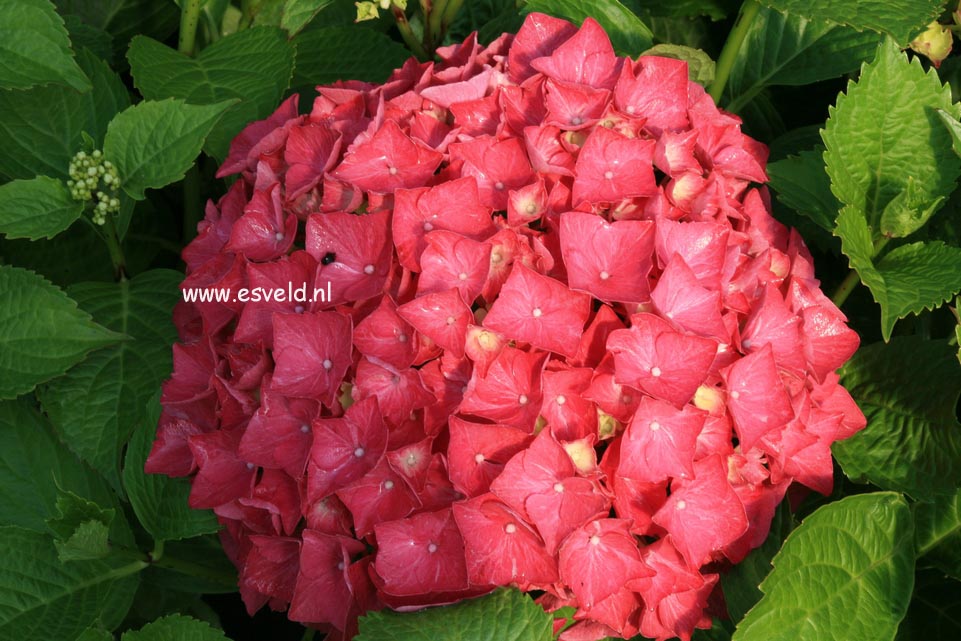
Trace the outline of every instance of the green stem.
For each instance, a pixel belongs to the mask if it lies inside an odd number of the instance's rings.
[[[178,46],[179,51],[189,56],[193,55],[195,51],[196,38],[196,34],[199,23],[201,10],[204,0],[183,0]]]
[[[854,290],[860,282],[860,278],[856,270],[852,269],[835,291],[831,298],[832,302],[839,308],[841,307],[848,297]],[[880,253],[890,240],[888,237],[883,237],[874,242],[874,251],[872,259]]]
[[[118,556],[129,558],[140,564],[141,569],[150,566],[167,569],[178,573],[219,583],[235,590],[237,586],[237,579],[235,575],[223,572],[191,562],[163,555],[162,544],[155,545],[154,551],[149,554],[139,550],[111,544],[111,551]],[[159,546],[159,557],[157,554]]]
[[[448,0],[435,0],[432,2],[422,2],[427,29],[425,35],[425,39],[429,39],[433,43],[440,44],[442,40],[442,20]]]
[[[316,630],[312,628],[307,628],[304,633],[302,637],[302,641],[312,641],[315,635]]]
[[[440,34],[439,38],[443,38],[451,24],[452,24],[463,4],[464,0],[448,0],[447,5],[444,10],[443,14]]]
[[[121,242],[115,223],[115,214],[110,213],[106,215],[106,220],[103,227],[103,234],[114,269],[114,276],[117,281],[127,280],[126,263]]]
[[[719,103],[739,52],[752,24],[760,9],[760,4],[755,0],[745,0],[733,28],[729,34],[717,62],[714,79],[709,92],[715,103]]]
[[[427,61],[430,57],[421,42],[419,42],[411,27],[404,10],[391,3],[391,9],[398,29],[404,41],[414,54],[422,61]]]

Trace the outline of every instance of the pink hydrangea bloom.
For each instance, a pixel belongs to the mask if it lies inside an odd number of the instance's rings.
[[[696,628],[710,627],[707,604],[717,596],[718,574],[764,542],[776,507],[792,482],[825,494],[833,487],[830,445],[864,427],[864,418],[833,372],[855,352],[859,341],[842,314],[821,292],[804,242],[770,216],[765,172],[766,148],[741,133],[739,118],[718,109],[700,86],[689,81],[685,62],[655,57],[618,58],[599,24],[588,18],[581,28],[535,12],[515,36],[503,36],[485,49],[472,38],[440,52],[438,63],[409,61],[381,86],[351,81],[319,89],[309,115],[299,115],[296,96],[238,135],[218,176],[240,175],[225,197],[209,205],[197,237],[184,251],[187,287],[304,287],[327,295],[305,302],[269,300],[183,303],[174,316],[181,334],[147,471],[192,478],[191,505],[216,511],[225,548],[240,572],[240,591],[251,613],[266,604],[337,639],[354,635],[359,615],[376,608],[413,609],[478,596],[504,584],[544,592],[544,607],[574,606],[578,622],[564,638],[612,635],[689,639]]]

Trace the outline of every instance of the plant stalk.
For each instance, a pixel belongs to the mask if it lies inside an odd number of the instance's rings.
[[[709,93],[715,102],[719,104],[736,59],[749,30],[760,9],[760,4],[755,0],[745,0],[733,28],[729,34],[717,62],[714,80],[711,85]]]
[[[126,263],[125,256],[123,252],[122,245],[115,222],[115,214],[111,213],[106,216],[106,220],[103,227],[103,236],[106,242],[113,267],[115,279],[119,282],[123,281],[127,279]]]
[[[203,206],[201,190],[201,179],[198,165],[196,163],[187,171],[183,183],[183,208],[184,214],[182,231],[184,243],[190,242],[197,234],[197,226],[203,217]]]
[[[111,544],[111,550],[119,556],[132,559],[137,563],[141,564],[141,569],[151,566],[167,569],[186,575],[219,583],[235,590],[237,586],[237,576],[222,572],[187,561],[163,555],[162,550],[162,545],[156,545],[154,551],[149,554],[139,550]]]
[[[848,297],[854,290],[860,282],[860,277],[856,270],[852,269],[835,291],[831,298],[832,302],[839,308],[841,307]],[[882,237],[874,243],[874,252],[871,259],[877,256],[890,240],[888,237]]]
[[[193,56],[195,52],[197,30],[199,23],[201,11],[204,0],[182,0],[182,7],[178,46],[179,51],[189,56]]]
[[[430,57],[423,45],[417,38],[412,29],[403,9],[391,3],[391,9],[398,29],[404,41],[419,60],[428,61]]]

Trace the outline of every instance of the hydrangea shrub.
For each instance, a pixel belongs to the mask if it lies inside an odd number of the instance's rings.
[[[834,374],[860,344],[842,313],[819,289],[810,254],[798,234],[771,218],[764,146],[741,132],[740,119],[719,109],[679,60],[647,56],[635,60],[616,56],[603,29],[589,17],[579,29],[563,20],[532,12],[518,32],[481,47],[474,38],[439,50],[440,63],[409,61],[380,86],[355,81],[320,87],[308,114],[300,115],[296,95],[237,136],[218,175],[237,177],[228,193],[213,205],[183,254],[188,270],[183,288],[303,287],[331,293],[314,301],[185,302],[175,311],[180,338],[147,471],[192,478],[191,507],[214,509],[248,609],[286,609],[290,618],[349,639],[360,614],[372,609],[408,610],[475,597],[507,584],[539,593],[544,608],[576,607],[570,638],[643,635],[659,641],[709,627],[720,573],[765,541],[775,509],[793,483],[827,495],[833,486],[831,444],[862,429],[866,420]]]

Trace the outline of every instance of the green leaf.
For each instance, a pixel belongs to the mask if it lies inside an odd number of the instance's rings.
[[[65,85],[78,91],[86,91],[92,86],[74,59],[69,37],[63,21],[49,0],[0,0],[0,13],[3,17],[0,27],[0,89],[25,89],[38,85],[50,84]]]
[[[846,95],[839,96],[836,107],[829,109],[830,116],[822,135],[827,148],[824,157],[834,193],[842,203],[853,206],[864,215],[875,240],[881,236],[880,220],[886,207],[914,181],[912,201],[930,204],[951,194],[961,170],[961,159],[952,151],[950,138],[943,135],[944,127],[935,110],[942,109],[957,119],[961,111],[961,106],[952,104],[950,88],[943,86],[933,69],[925,73],[917,59],[910,62],[889,39],[879,47],[875,61],[862,67],[860,80],[849,83]]]
[[[830,189],[830,180],[826,174],[821,149],[814,149],[768,164],[767,171],[771,186],[775,191],[779,201],[809,219],[823,229],[831,231],[835,228],[835,220],[841,205]]]
[[[842,239],[842,251],[849,259],[851,267],[857,271],[863,283],[868,286],[875,301],[881,305],[881,322],[884,341],[889,340],[897,319],[938,307],[961,289],[961,249],[946,245],[938,241],[922,242],[899,246],[875,262],[876,244],[872,243],[871,234],[863,217],[851,207],[845,207],[838,216],[835,234]]]
[[[179,24],[180,15],[179,2],[150,0],[53,0],[63,14],[74,14],[93,27],[109,33],[112,37],[115,56],[119,59],[127,48],[127,44],[134,35],[139,34],[163,40],[173,33]]]
[[[111,60],[113,54],[112,39],[105,31],[84,22],[76,15],[69,14],[62,16],[72,44],[75,50],[79,51],[84,48],[88,49],[96,58],[107,61]]]
[[[906,616],[899,629],[897,641],[906,641],[930,639],[944,640],[961,638],[961,582],[948,579],[935,572],[920,572],[916,579],[914,594]]]
[[[105,558],[109,553],[109,529],[116,515],[115,510],[102,508],[94,502],[83,498],[68,490],[61,490],[56,503],[58,515],[47,520],[47,527],[55,533],[55,544],[61,562]]]
[[[950,495],[940,496],[932,503],[918,503],[915,508],[916,546],[919,565],[934,567],[961,581],[961,489]]]
[[[52,639],[74,639],[88,628],[99,623],[109,630],[119,625],[131,604],[138,581],[136,574],[147,564],[112,558],[76,561],[64,565],[59,559],[51,536],[12,526],[0,528],[0,584],[0,592],[4,597],[0,602],[0,639],[7,641],[48,641]]]
[[[144,473],[144,465],[151,448],[160,414],[159,393],[149,400],[147,414],[135,431],[127,448],[123,472],[123,483],[132,507],[142,525],[155,540],[183,539],[218,531],[219,527],[213,511],[191,509],[188,504],[190,480]]]
[[[606,31],[616,52],[620,55],[637,56],[651,47],[653,43],[653,34],[640,18],[617,0],[529,0],[522,9],[523,13],[540,12],[571,20],[579,25],[588,17],[595,19]]]
[[[236,593],[238,584],[237,569],[227,557],[220,539],[214,535],[205,535],[183,540],[169,540],[164,545],[164,557],[173,558],[190,565],[195,575],[189,576],[178,571],[161,567],[155,564],[145,570],[143,574],[144,580],[161,588],[194,594]]]
[[[123,634],[122,641],[227,641],[228,639],[221,631],[211,627],[208,623],[185,616],[179,615],[170,615],[148,624],[137,631],[128,631]]]
[[[83,210],[83,203],[73,199],[65,184],[61,181],[43,176],[30,180],[17,180],[0,186],[0,232],[5,234],[10,238],[26,238],[33,240],[45,237],[51,238],[68,227],[79,218]]]
[[[117,342],[122,336],[94,323],[88,314],[78,309],[76,303],[61,290],[30,271],[6,265],[0,265],[0,298],[4,303],[0,308],[0,399],[9,399],[29,391],[37,385],[63,373],[86,356],[92,350]]]
[[[824,20],[849,26],[859,30],[867,29],[890,34],[899,44],[906,45],[932,21],[938,17],[944,6],[944,0],[760,0],[761,3],[783,12],[797,15],[807,19]]]
[[[383,82],[395,68],[400,67],[411,55],[407,49],[384,34],[364,28],[338,26],[313,29],[300,33],[295,39],[297,57],[294,80],[291,87],[296,91],[306,95],[304,100],[312,100],[316,92],[314,87],[342,80],[354,79],[372,82]],[[350,50],[351,56],[344,56],[345,50]]]
[[[75,153],[80,150],[83,132],[89,133],[98,143],[102,142],[108,123],[115,114],[129,105],[129,95],[120,78],[103,62],[87,50],[80,50],[76,59],[94,86],[92,90],[81,94],[55,87],[38,87],[25,91],[0,91],[0,135],[4,142],[4,153],[0,155],[0,174],[10,179],[29,179],[39,175],[67,179],[68,164]]]
[[[654,46],[642,54],[672,58],[682,60],[688,63],[688,74],[690,80],[706,87],[714,80],[715,68],[715,63],[706,52],[700,49],[680,45],[666,44],[660,44]]]
[[[833,451],[847,476],[856,481],[866,480],[882,488],[902,491],[920,499],[929,499],[940,493],[953,493],[961,484],[961,426],[954,414],[961,387],[961,368],[953,357],[953,350],[943,341],[926,341],[919,337],[896,337],[889,344],[877,343],[861,348],[841,370],[841,381],[858,403],[868,420],[867,427],[850,438],[834,444]]]
[[[359,620],[360,633],[354,641],[419,641],[429,639],[433,641],[549,641],[552,637],[552,617],[526,595],[514,589],[500,589],[489,595],[448,606],[435,608],[409,613],[399,613],[387,610],[369,612]]]
[[[143,200],[145,189],[162,187],[182,179],[198,155],[207,137],[226,109],[237,101],[231,100],[209,105],[191,105],[182,100],[169,99],[160,101],[144,101],[118,114],[110,123],[104,141],[104,156],[112,161],[117,167],[124,191],[135,200]]]
[[[333,3],[333,0],[286,0],[281,21],[281,25],[288,33],[290,37],[294,37],[321,11]]]
[[[764,596],[737,626],[733,641],[848,641],[893,639],[899,623],[906,611],[912,590],[914,577],[913,530],[910,510],[903,498],[893,492],[851,496],[824,506],[812,514],[789,536],[773,561],[774,569],[760,586]]]
[[[728,0],[677,0],[667,3],[662,0],[635,0],[635,4],[655,16],[680,17],[690,17],[707,16],[713,21],[722,20],[731,12],[736,10],[739,3]]]
[[[155,40],[139,36],[132,40],[127,56],[136,86],[147,100],[179,98],[192,105],[208,105],[236,98],[239,102],[228,110],[209,134],[204,150],[221,159],[226,158],[231,140],[250,122],[265,118],[273,112],[289,85],[293,72],[295,51],[280,28],[258,27],[245,30],[220,39],[206,48],[196,58],[191,58]]]
[[[121,283],[81,283],[67,289],[82,308],[105,326],[131,338],[108,349],[99,351],[41,390],[40,396],[44,409],[68,446],[107,478],[116,489],[121,490],[120,471],[121,452],[131,433],[145,419],[147,403],[171,370],[171,345],[176,339],[176,331],[171,321],[172,310],[180,296],[178,285],[183,275],[171,270],[153,270]]]
[[[762,596],[759,586],[771,570],[771,562],[794,527],[793,518],[786,502],[778,507],[771,525],[770,533],[761,547],[755,549],[742,561],[721,576],[722,585],[728,612],[732,621],[740,621]]]
[[[48,421],[25,399],[0,402],[0,487],[5,488],[0,494],[0,525],[14,525],[44,533],[52,532],[45,521],[57,514],[56,501],[60,493],[58,488],[66,488],[101,505],[118,507],[112,491],[106,482],[57,440]]]
[[[910,176],[904,190],[889,202],[882,213],[879,224],[880,231],[884,236],[892,238],[905,237],[923,227],[946,198],[940,197],[929,203],[923,194],[919,193],[918,182]]]
[[[786,14],[762,7],[752,23],[734,62],[725,92],[728,109],[737,112],[765,86],[780,85],[800,86],[840,76],[857,69],[862,62],[871,58],[877,49],[879,37],[876,33],[859,31],[818,19],[810,20],[794,14]]]
[[[76,639],[76,641],[113,641],[114,639],[113,635],[108,631],[98,626],[92,626],[83,631]]]

